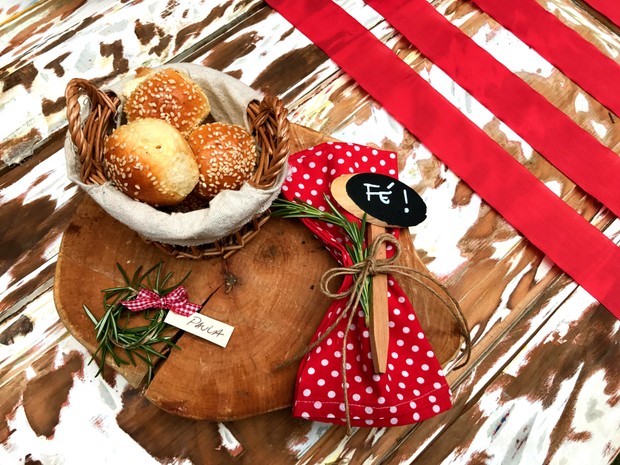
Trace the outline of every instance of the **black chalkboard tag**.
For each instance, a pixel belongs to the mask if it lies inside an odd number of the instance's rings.
[[[361,219],[365,212],[369,223],[386,227],[408,227],[417,225],[426,219],[426,205],[420,196],[411,188],[397,179],[386,175],[375,173],[360,173],[341,176],[332,181],[331,191],[336,201],[344,208],[355,216]]]

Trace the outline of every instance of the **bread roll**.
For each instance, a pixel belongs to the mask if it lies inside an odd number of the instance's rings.
[[[199,174],[196,160],[188,143],[178,130],[163,120],[150,118],[136,120],[118,128],[106,138],[104,150],[104,169],[107,176],[121,191],[133,198],[155,206],[175,205],[182,201],[196,186]]]
[[[197,188],[198,194],[209,200],[223,190],[238,190],[245,181],[249,179],[255,168],[257,159],[256,147],[254,139],[245,129],[239,126],[221,123],[213,123],[200,126],[189,135],[188,140],[197,160],[200,173]]]
[[[166,121],[175,127],[185,136],[199,125],[210,112],[210,106],[207,97],[202,89],[197,85],[183,72],[171,68],[167,68],[144,77],[144,69],[137,76],[139,83],[130,94],[125,104],[124,108],[128,122],[134,121],[140,118],[158,118]]]

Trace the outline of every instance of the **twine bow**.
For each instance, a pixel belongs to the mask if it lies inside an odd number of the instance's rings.
[[[179,286],[164,297],[161,297],[151,290],[144,288],[141,289],[135,299],[119,302],[133,312],[142,311],[151,308],[162,308],[167,309],[177,314],[184,316],[189,316],[201,309],[200,305],[189,302],[188,298],[188,294],[186,290],[183,286]]]
[[[394,264],[401,254],[401,249],[398,240],[390,234],[385,233],[378,236],[369,246],[367,256],[364,260],[349,267],[339,267],[330,269],[322,276],[320,284],[321,291],[328,297],[335,299],[342,299],[349,296],[345,306],[341,313],[334,323],[295,360],[303,357],[317,347],[337,326],[343,319],[348,318],[343,340],[341,372],[344,395],[344,400],[347,431],[351,435],[351,422],[349,406],[346,370],[346,347],[349,330],[357,308],[360,302],[366,279],[377,274],[386,274],[399,275],[413,280],[423,286],[440,300],[450,311],[456,320],[464,342],[464,360],[454,368],[463,367],[469,360],[471,352],[471,342],[468,328],[464,317],[458,303],[444,286],[432,277],[411,268]],[[347,289],[338,293],[332,293],[329,289],[329,283],[335,278],[341,276],[353,276],[353,284]],[[379,249],[385,243],[389,243],[396,249],[392,257],[384,259],[375,258]],[[422,280],[428,280],[442,290],[449,302],[434,289]]]

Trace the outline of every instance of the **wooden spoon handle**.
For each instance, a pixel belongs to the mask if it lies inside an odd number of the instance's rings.
[[[372,277],[371,282],[370,329],[370,334],[371,350],[373,361],[374,373],[386,373],[388,351],[389,335],[389,320],[387,286],[387,274],[379,274]],[[384,227],[369,223],[367,226],[367,244],[372,244],[376,237],[386,232]],[[386,251],[385,244],[382,244],[375,256],[376,259],[386,259]]]

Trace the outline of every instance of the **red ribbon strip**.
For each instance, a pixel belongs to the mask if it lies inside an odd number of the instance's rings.
[[[132,300],[119,302],[133,312],[141,311],[152,308],[162,308],[170,310],[175,313],[184,316],[190,316],[201,309],[200,305],[189,302],[188,298],[188,294],[186,290],[183,286],[179,286],[164,297],[161,297],[153,291],[143,288],[139,292],[136,298]]]
[[[585,2],[606,17],[616,25],[620,27],[620,2],[617,0],[585,0]]]
[[[426,146],[516,228],[616,316],[620,319],[620,250],[614,243],[554,194],[496,143],[464,116],[388,48],[341,8],[329,0],[269,0],[267,2],[324,51]]]
[[[431,61],[442,69],[560,170],[583,189],[603,203],[620,217],[620,157],[580,127],[521,79],[444,18],[427,0],[364,0],[385,18]]]
[[[617,86],[620,81],[620,67],[616,62],[602,54],[596,47],[583,38],[578,33],[566,26],[557,18],[546,10],[535,0],[472,0],[478,7],[518,37],[600,102],[615,113],[620,116],[620,93]]]

